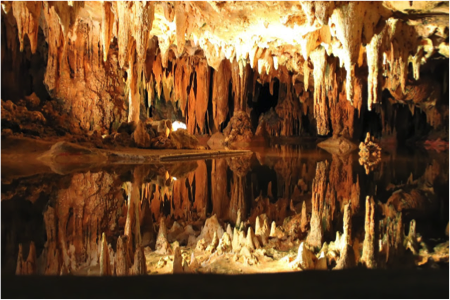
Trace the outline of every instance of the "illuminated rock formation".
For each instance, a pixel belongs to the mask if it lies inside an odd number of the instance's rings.
[[[125,121],[138,123],[156,109],[158,114],[168,107],[171,120],[183,117],[189,134],[204,134],[224,130],[230,142],[248,142],[256,131],[249,119],[252,109],[250,102],[258,102],[257,84],[267,84],[271,95],[278,94],[277,104],[270,111],[256,116],[265,120],[261,126],[272,136],[289,136],[312,130],[303,127],[302,117],[306,116],[317,135],[326,135],[332,131],[335,138],[354,138],[355,116],[367,110],[379,111],[379,107],[389,100],[381,94],[387,89],[396,103],[407,104],[414,116],[414,107],[424,110],[430,125],[438,129],[448,117],[448,108],[442,100],[442,84],[427,83],[423,79],[440,59],[448,59],[448,4],[441,2],[429,3],[424,1],[414,2],[409,6],[390,1],[378,2],[319,2],[281,3],[251,2],[171,3],[97,2],[93,1],[63,2],[34,1],[26,4],[4,1],[2,7],[3,54],[2,83],[11,87],[7,94],[21,94],[20,74],[14,74],[32,54],[37,55],[48,68],[39,75],[52,99],[64,99],[57,110],[68,112],[69,132],[76,133],[97,131],[102,135],[114,131]],[[37,87],[38,71],[24,71],[35,79],[31,85]],[[138,138],[138,145],[147,146],[145,136]],[[362,97],[363,88],[367,88],[367,100]],[[381,119],[387,111],[382,108]]]
[[[362,254],[361,261],[367,268],[376,268],[377,264],[377,258],[378,244],[376,238],[375,232],[376,228],[375,217],[375,205],[374,201],[372,197],[367,196],[366,200],[365,211],[365,233],[364,237],[363,250]]]

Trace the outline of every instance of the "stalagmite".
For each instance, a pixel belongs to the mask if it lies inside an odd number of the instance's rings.
[[[228,224],[227,227],[226,232],[228,235],[228,239],[229,237],[232,241],[234,235],[232,230],[231,228],[231,224]]]
[[[328,269],[327,264],[327,259],[325,255],[325,252],[321,251],[320,254],[320,255],[316,264],[315,267],[316,270],[326,270]]]
[[[240,251],[241,247],[239,237],[239,233],[236,227],[235,227],[233,232],[232,247],[234,253],[238,253]]]
[[[204,239],[206,239],[205,240],[207,244],[211,244],[212,240],[214,239],[214,235],[216,235],[216,238],[219,239],[221,238],[224,232],[224,231],[221,225],[220,225],[216,215],[211,216],[213,217],[208,218],[205,222],[205,224],[200,234],[197,238],[197,240]]]
[[[217,238],[217,234],[215,231],[212,239],[211,242],[206,249],[207,252],[211,253],[215,252],[217,247],[219,243],[218,236]]]
[[[255,246],[253,241],[255,237],[252,227],[249,227],[248,230],[246,238],[245,246],[250,250],[252,251],[255,250]]]
[[[232,242],[230,236],[227,232],[225,232],[219,242],[219,244],[217,247],[217,252],[219,255],[230,252],[232,249]]]
[[[115,273],[118,276],[123,276],[128,274],[128,271],[131,266],[131,261],[129,258],[129,254],[126,247],[126,242],[123,241],[122,237],[119,236],[117,240],[116,251]]]
[[[346,243],[340,253],[340,256],[334,269],[337,270],[346,269],[350,268],[355,267],[355,255],[353,251],[353,249],[350,245]]]
[[[267,221],[267,219],[264,219],[264,221],[263,225],[261,229],[261,234],[260,234],[262,242],[265,245],[267,242],[270,234],[270,230]]]
[[[167,231],[165,223],[164,218],[160,218],[160,224],[156,242],[156,252],[160,253],[161,254],[170,254],[172,251],[171,247],[167,239]]]
[[[182,273],[183,273],[182,259],[180,247],[175,247],[174,251],[173,266],[173,274]]]
[[[306,202],[304,201],[302,205],[301,216],[301,228],[302,232],[306,232],[307,231],[308,221],[306,210]]]
[[[276,237],[276,224],[274,220],[271,225],[270,233],[269,236],[272,237]]]
[[[261,235],[261,229],[260,220],[259,216],[256,217],[255,226],[255,235]]]
[[[199,263],[195,256],[193,252],[192,251],[190,263],[189,266],[189,270],[190,268],[191,272],[195,272],[198,267],[199,267]]]
[[[243,247],[246,245],[247,241],[245,231],[245,229],[244,229],[240,231],[239,232],[239,244],[242,248]]]
[[[238,209],[237,214],[235,227],[240,228],[241,228],[241,211],[242,210]]]
[[[300,268],[303,270],[307,270],[314,269],[316,264],[317,260],[316,256],[307,248],[304,242],[302,242],[299,247],[297,256],[295,260],[290,263],[292,264],[290,264],[292,268]]]
[[[349,203],[344,206],[344,219],[343,221],[344,227],[343,229],[344,231],[342,239],[343,240],[345,244],[352,245],[352,236],[351,209],[351,204]]]
[[[110,257],[108,249],[108,245],[106,239],[105,233],[102,233],[101,245],[100,252],[100,276],[103,276],[112,275],[110,263],[109,259]]]
[[[404,244],[405,248],[410,250],[413,254],[417,254],[418,252],[418,246],[416,232],[416,222],[415,220],[411,220],[409,229],[408,234],[405,238],[404,240]]]
[[[138,247],[136,250],[134,257],[134,263],[130,269],[129,274],[132,275],[142,275],[146,274],[147,270],[146,269],[146,265],[145,256],[142,247]]]
[[[376,260],[377,247],[375,232],[376,225],[375,224],[375,205],[374,201],[372,197],[367,196],[366,198],[365,227],[365,235],[363,245],[363,251],[361,261],[367,268],[376,268],[377,263]]]

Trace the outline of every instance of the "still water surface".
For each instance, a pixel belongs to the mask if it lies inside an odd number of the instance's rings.
[[[111,271],[114,275],[118,239],[125,235],[131,200],[136,204],[136,216],[131,223],[133,248],[143,246],[148,274],[171,272],[173,258],[161,263],[165,253],[152,258],[161,218],[167,227],[169,243],[179,242],[184,258],[188,263],[207,219],[215,215],[224,232],[228,224],[235,228],[240,214],[240,228],[256,230],[256,218],[267,221],[269,229],[273,221],[279,229],[278,237],[270,237],[270,241],[261,246],[279,251],[280,255],[272,255],[271,260],[287,256],[285,266],[265,264],[261,257],[258,262],[240,261],[236,253],[236,263],[231,264],[228,271],[225,262],[221,268],[208,266],[212,259],[205,259],[197,272],[252,273],[251,265],[268,272],[287,271],[295,256],[300,242],[309,239],[312,252],[319,257],[322,244],[336,241],[336,231],[341,237],[344,230],[344,206],[349,205],[351,229],[349,241],[356,265],[360,264],[367,230],[367,196],[373,197],[375,259],[377,268],[448,268],[448,206],[449,200],[448,155],[411,149],[384,152],[380,163],[369,173],[359,164],[357,151],[347,156],[335,156],[314,147],[300,146],[276,146],[269,148],[255,148],[252,155],[193,161],[182,161],[152,165],[117,164],[99,168],[56,173],[48,172],[25,177],[2,167],[2,274],[20,273],[93,275],[100,274],[102,232],[109,246]],[[327,254],[327,269],[335,268],[343,249]],[[296,227],[290,221],[302,215],[303,208],[307,223]],[[412,219],[415,226],[414,240],[408,240]],[[311,238],[311,230],[321,236]]]

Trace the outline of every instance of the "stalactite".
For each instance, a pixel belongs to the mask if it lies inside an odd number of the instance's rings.
[[[385,28],[380,34],[375,34],[372,38],[371,42],[366,46],[367,59],[367,63],[369,72],[367,81],[368,85],[368,108],[369,112],[372,108],[372,105],[380,102],[379,95],[379,90],[378,83],[380,80],[381,74],[380,70],[381,70],[382,61],[383,41],[385,33]]]
[[[19,38],[20,44],[20,51],[24,51],[24,38],[26,34],[29,38],[32,54],[36,53],[37,47],[38,37],[39,21],[41,10],[42,4],[40,1],[30,2],[16,1],[12,1],[12,8],[13,14],[16,19]]]
[[[240,211],[240,215],[247,216],[246,193],[247,189],[246,188],[246,176],[240,176],[237,174],[233,174],[233,182],[230,199],[229,212],[229,219],[233,222],[238,226],[237,222],[238,220],[238,215],[239,215],[238,211]]]
[[[138,67],[137,72],[140,76],[145,60],[145,58],[147,51],[147,45],[150,31],[152,30],[152,26],[154,17],[154,3],[150,2],[135,2],[132,8],[133,18],[134,22],[131,27],[132,29],[132,34],[135,39],[136,43],[136,47]]]
[[[227,193],[227,169],[228,167],[225,159],[217,159],[212,161],[211,179],[211,183],[212,191],[211,189],[212,208],[213,214],[216,214],[220,218],[224,218],[229,205],[229,196]]]
[[[106,62],[107,60],[111,41],[113,33],[112,31],[114,22],[114,14],[111,9],[112,9],[112,4],[106,1],[102,3],[102,25],[101,23],[102,31],[102,37],[103,57],[103,61]]]
[[[196,74],[197,86],[196,95],[195,114],[196,122],[198,126],[201,133],[205,133],[206,119],[205,117],[208,106],[209,98],[210,71],[206,60],[201,59],[196,67]]]
[[[185,9],[185,4],[181,2],[175,4],[175,13],[176,29],[177,45],[178,53],[182,53],[184,48],[185,42],[186,25],[188,16],[187,15]]]
[[[161,53],[158,53],[153,63],[153,68],[152,68],[156,85],[155,87],[159,100],[161,97],[162,87],[162,83],[163,69],[161,61]]]
[[[46,231],[47,241],[45,247],[45,251],[42,252],[42,254],[46,260],[46,264],[44,268],[44,275],[58,275],[61,261],[60,252],[57,246],[57,235],[55,215],[55,211],[50,205],[44,213],[44,219]]]
[[[131,53],[133,53],[129,57],[130,61],[129,62],[128,78],[127,82],[129,95],[128,94],[129,101],[128,122],[133,122],[138,123],[140,114],[140,96],[138,86],[138,75],[139,77],[138,71],[136,68],[138,63],[136,63],[136,53],[135,51],[136,47],[136,43],[133,41]]]
[[[188,104],[188,114],[186,118],[187,128],[189,134],[195,134],[196,124],[195,112],[196,98],[194,89],[194,85],[192,85],[189,93]]]
[[[220,65],[217,71],[214,71],[213,76],[213,92],[212,96],[213,112],[213,116],[215,127],[219,128],[226,119],[229,111],[228,99],[229,93],[229,83],[231,79],[231,68],[228,60],[223,60]]]
[[[128,60],[128,52],[130,44],[130,28],[131,22],[130,20],[131,16],[128,10],[131,4],[124,1],[117,2],[118,24],[118,40],[119,54],[118,56],[120,68],[124,68],[125,64]]]
[[[314,79],[314,115],[317,121],[317,130],[318,134],[323,135],[327,135],[329,131],[328,120],[328,108],[326,100],[325,83],[324,85],[325,78],[324,78],[326,67],[326,55],[325,48],[319,47],[312,52],[310,56],[312,63],[313,61],[314,69],[313,73]]]

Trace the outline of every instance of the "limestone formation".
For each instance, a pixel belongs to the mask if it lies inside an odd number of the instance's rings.
[[[304,131],[301,116],[308,116],[316,133],[325,136],[332,128],[334,137],[352,138],[355,110],[376,110],[388,100],[382,98],[382,90],[387,87],[398,103],[425,110],[428,124],[437,127],[444,122],[445,114],[439,109],[446,107],[431,89],[413,91],[415,82],[420,84],[438,59],[448,59],[448,7],[442,3],[415,2],[409,8],[389,1],[380,2],[256,3],[249,5],[241,2],[172,4],[168,2],[154,3],[103,2],[87,1],[80,4],[72,1],[58,3],[34,1],[26,4],[6,1],[2,6],[4,31],[8,33],[2,62],[8,61],[4,82],[12,94],[21,92],[20,84],[32,86],[37,84],[19,82],[24,75],[17,71],[23,65],[22,58],[30,60],[31,54],[38,55],[47,68],[41,75],[49,94],[56,99],[64,99],[59,112],[66,112],[70,131],[77,132],[98,130],[103,134],[116,129],[123,121],[135,122],[138,130],[135,139],[140,148],[149,144],[147,138],[138,122],[156,108],[158,117],[163,106],[169,110],[176,109],[185,120],[188,134],[224,131],[229,143],[248,143],[261,126],[271,136],[290,136]],[[248,100],[258,101],[258,84],[268,84],[271,96],[278,85],[278,103],[267,112],[254,116],[264,122],[251,126]],[[362,88],[367,85],[368,92],[367,103],[362,105]],[[180,147],[180,142],[168,143],[166,134],[165,147]],[[39,107],[43,103],[31,100],[30,106]],[[48,50],[43,54],[43,40],[48,44]],[[174,106],[169,109],[161,100]],[[150,143],[158,148],[158,141]]]
[[[320,269],[346,269],[361,264],[368,268],[389,268],[404,263],[432,269],[448,262],[448,241],[444,237],[445,215],[437,215],[446,207],[445,194],[448,183],[448,118],[449,4],[444,1],[318,2],[212,1],[202,2],[64,1],[3,1],[1,9],[1,42],[2,210],[2,231],[2,274],[127,276],[151,273],[261,272]],[[420,147],[429,154],[411,152],[416,163],[409,165],[399,160],[404,146]],[[352,155],[359,142],[359,162],[366,174],[360,174]],[[429,238],[426,221],[436,225],[438,239]],[[372,196],[367,197],[365,207],[360,207],[361,193]],[[231,151],[252,146],[248,154]],[[404,220],[412,220],[406,237]],[[364,231],[356,227],[365,215]],[[218,155],[210,161],[202,159]]]
[[[310,231],[308,234],[306,242],[310,245],[317,248],[322,246],[323,232],[322,223],[320,219],[320,206],[323,201],[325,192],[326,184],[326,179],[325,174],[327,163],[325,162],[319,162],[316,167],[316,174],[314,179],[313,184],[312,205],[313,204],[311,220],[310,225]]]
[[[366,196],[365,215],[365,224],[364,228],[365,232],[363,246],[363,250],[362,254],[361,261],[367,268],[376,268],[377,264],[376,256],[377,254],[377,244],[375,232],[376,227],[375,218],[375,205],[374,201],[372,197]]]
[[[160,224],[156,242],[156,251],[161,254],[169,254],[173,251],[172,250],[167,238],[167,229],[165,223],[165,221],[162,217],[160,220]]]
[[[180,247],[175,247],[174,251],[173,266],[173,273],[175,274],[185,272],[183,271],[182,260],[181,251]]]
[[[325,252],[321,251],[315,267],[316,270],[327,270],[327,259],[325,255]]]
[[[106,240],[105,233],[102,233],[102,237],[100,255],[100,276],[112,275],[110,263],[109,259],[110,259],[107,241]]]
[[[230,252],[232,249],[232,242],[228,233],[226,232],[225,232],[220,240],[218,245],[217,248],[217,252],[219,255]]]
[[[22,244],[19,244],[19,251],[18,255],[16,271],[16,275],[32,275],[36,274],[36,249],[34,243],[35,242],[31,242],[29,248],[28,256],[26,260],[24,260],[23,255],[23,249]]]
[[[296,259],[292,262],[291,263],[291,267],[294,268],[299,268],[303,270],[309,270],[314,269],[316,264],[317,260],[316,256],[307,248],[304,242],[302,242],[299,247],[298,249],[298,253]]]
[[[215,231],[214,234],[213,239],[212,239],[210,244],[207,246],[206,251],[206,252],[211,253],[215,252],[217,247],[219,243],[219,241],[217,237],[217,233]]]
[[[380,162],[381,158],[381,149],[376,140],[367,133],[364,143],[362,141],[359,146],[360,151],[359,152],[360,159],[359,160],[360,165],[363,165],[365,169],[367,174],[374,169],[376,165]]]

